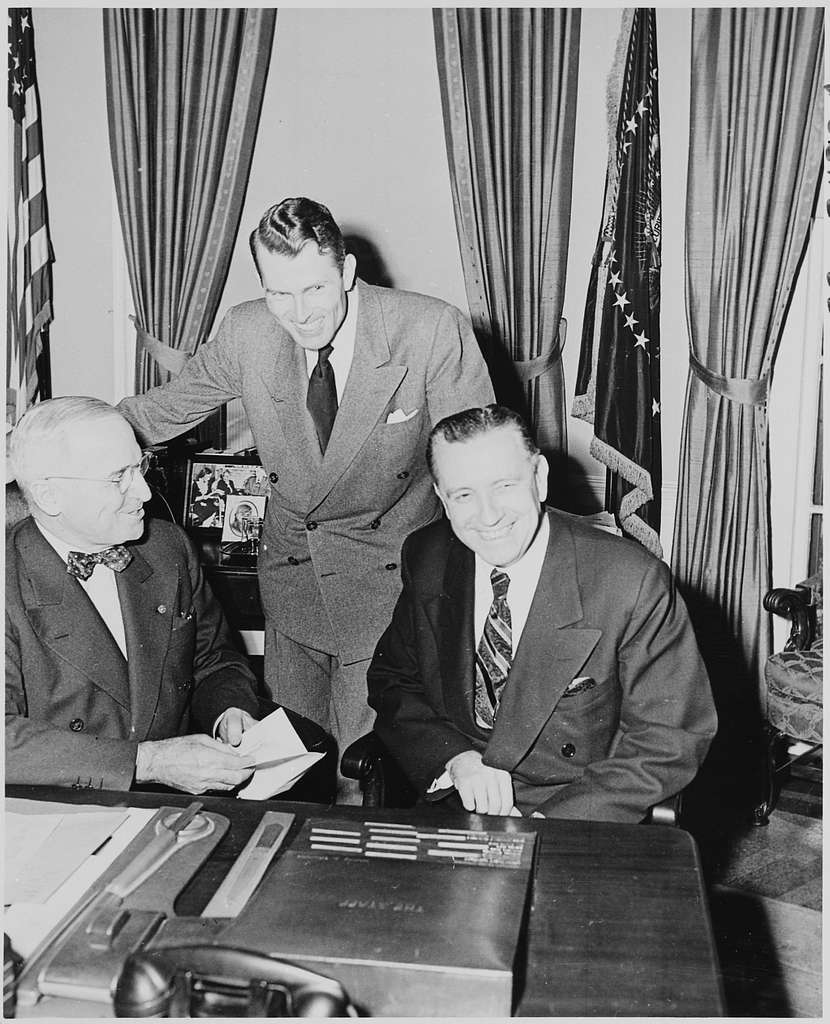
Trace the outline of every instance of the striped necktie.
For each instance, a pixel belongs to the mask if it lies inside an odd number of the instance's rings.
[[[512,630],[510,609],[506,597],[511,578],[505,573],[493,568],[490,578],[493,590],[493,600],[488,613],[476,656],[475,716],[477,724],[483,728],[492,729],[499,704],[500,698],[512,664]]]

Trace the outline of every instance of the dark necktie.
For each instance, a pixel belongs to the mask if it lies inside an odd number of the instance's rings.
[[[479,727],[492,729],[499,704],[501,693],[507,680],[512,663],[512,632],[511,615],[506,596],[510,581],[509,575],[493,568],[490,578],[493,590],[493,600],[488,613],[476,655],[475,717]]]
[[[307,397],[307,408],[314,421],[321,451],[325,453],[337,412],[338,404],[334,371],[329,361],[333,346],[329,344],[318,351],[318,360],[310,376]]]
[[[95,565],[99,563],[104,565],[117,572],[123,571],[132,559],[132,553],[123,545],[116,545],[99,552],[89,553],[70,551],[67,557],[67,572],[80,580],[86,580],[92,575]]]

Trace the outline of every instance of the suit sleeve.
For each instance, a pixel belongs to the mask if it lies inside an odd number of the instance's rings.
[[[432,424],[447,416],[467,408],[487,405],[495,400],[491,381],[477,341],[469,323],[460,311],[451,306],[446,306],[438,320],[427,375],[426,388],[429,417]]]
[[[53,726],[47,721],[34,720],[29,717],[22,667],[20,638],[8,611],[6,615],[5,702],[5,778],[7,784],[72,786],[78,788],[129,790],[134,777],[137,742],[127,739],[104,738],[77,733]]]
[[[617,649],[618,670],[622,694],[619,726],[609,756],[587,766],[580,780],[557,787],[554,794],[534,808],[546,816],[634,822],[643,820],[651,806],[680,792],[694,777],[714,735],[717,722],[708,676],[698,649],[689,616],[664,563],[655,561],[644,574],[634,607]]]
[[[402,550],[403,589],[398,599],[391,622],[379,641],[367,673],[368,703],[376,712],[375,730],[418,791],[422,793],[441,775],[448,760],[460,752],[474,748],[472,741],[456,728],[447,714],[438,691],[437,680],[432,679],[428,694],[422,659],[419,655],[418,632],[431,629],[425,621],[417,622],[418,600],[408,566],[411,548],[408,540]]]
[[[117,408],[131,424],[141,444],[154,444],[173,438],[199,423],[224,403],[239,396],[241,390],[237,351],[234,341],[236,320],[235,311],[231,310],[224,318],[214,338],[202,346],[188,361],[180,374],[165,384],[151,389],[144,394],[126,398],[119,402]]]
[[[182,535],[187,554],[187,566],[192,588],[192,606],[196,621],[196,641],[193,670],[194,690],[191,711],[192,731],[211,734],[216,719],[230,707],[237,707],[248,712],[255,718],[259,717],[255,678],[245,657],[234,646],[228,625],[220,605],[214,596],[205,578],[195,550],[190,540]]]

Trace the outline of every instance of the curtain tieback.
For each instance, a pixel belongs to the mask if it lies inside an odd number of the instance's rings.
[[[174,375],[179,375],[190,357],[188,353],[173,348],[150,334],[140,326],[135,316],[130,315],[129,319],[131,320],[136,330],[137,339],[150,356],[166,371]]]
[[[760,378],[734,378],[722,376],[710,370],[697,360],[691,351],[689,357],[691,370],[709,389],[731,401],[746,405],[761,405],[767,402],[769,389],[767,376]]]
[[[532,359],[526,360],[513,360],[515,371],[519,380],[523,384],[528,384],[545,373],[560,359],[564,346],[567,322],[565,318],[561,318],[556,335],[551,339],[547,351]]]

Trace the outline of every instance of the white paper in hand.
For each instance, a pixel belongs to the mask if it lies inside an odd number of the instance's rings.
[[[240,754],[249,755],[255,770],[250,780],[240,790],[238,795],[246,799],[263,800],[285,791],[324,755],[319,752],[309,752],[288,719],[284,709],[279,708],[245,732],[237,749]]]

